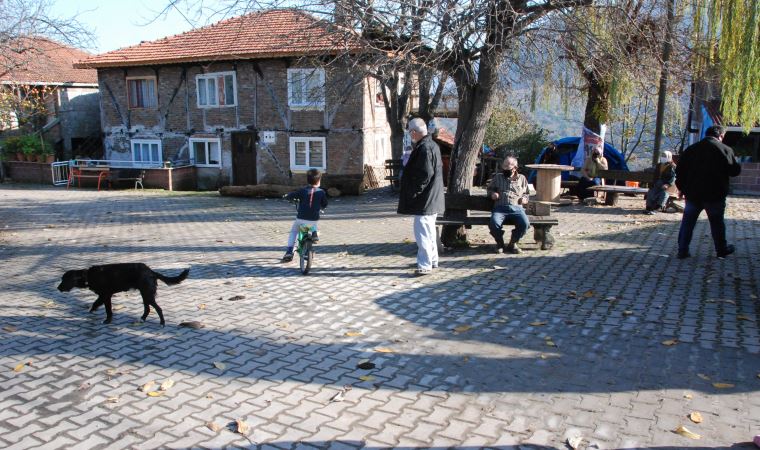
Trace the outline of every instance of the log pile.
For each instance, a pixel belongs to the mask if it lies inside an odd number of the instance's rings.
[[[219,191],[221,196],[247,197],[270,198],[279,198],[297,189],[293,186],[269,184],[261,184],[259,185],[233,186],[222,186]]]

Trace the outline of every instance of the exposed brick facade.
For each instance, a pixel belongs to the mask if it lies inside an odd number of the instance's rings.
[[[760,163],[741,163],[742,168],[741,173],[738,177],[731,178],[730,183],[731,189],[733,193],[749,193],[756,194],[760,193]]]
[[[326,69],[325,78],[325,110],[300,110],[288,107],[287,67],[310,67],[308,63],[293,59],[281,58],[237,61],[202,64],[164,65],[153,67],[104,68],[98,69],[106,159],[115,160],[132,160],[130,141],[134,139],[161,140],[163,159],[187,159],[189,155],[189,138],[220,138],[222,152],[221,167],[199,167],[197,171],[197,188],[202,189],[215,189],[222,185],[235,184],[232,149],[232,133],[274,131],[276,138],[274,143],[266,144],[259,140],[256,145],[256,178],[258,183],[301,184],[305,178],[299,171],[291,171],[290,137],[324,137],[326,145],[326,172],[324,184],[327,188],[332,183],[346,192],[358,191],[365,162],[375,165],[375,137],[389,135],[383,109],[374,110],[372,83],[361,79],[350,79],[350,74],[339,68]],[[236,76],[237,106],[205,108],[197,106],[196,75],[232,71]],[[153,77],[157,80],[157,109],[129,109],[126,78]],[[390,143],[386,144],[389,153]]]

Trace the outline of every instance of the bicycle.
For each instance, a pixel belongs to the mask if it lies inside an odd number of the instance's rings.
[[[299,263],[300,269],[303,275],[307,275],[311,267],[315,252],[313,247],[314,243],[313,238],[313,233],[316,232],[316,228],[311,225],[300,225],[296,243],[297,245],[295,250],[299,255]]]

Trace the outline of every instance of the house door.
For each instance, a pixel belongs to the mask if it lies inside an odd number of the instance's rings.
[[[256,156],[257,152],[256,147],[255,134],[251,132],[236,132],[232,134],[232,155],[233,177],[233,184],[241,186],[244,185],[253,185],[257,184]]]

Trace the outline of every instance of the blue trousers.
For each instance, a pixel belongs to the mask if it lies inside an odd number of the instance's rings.
[[[524,236],[530,224],[527,216],[523,207],[518,205],[496,205],[492,211],[489,226],[490,233],[495,239],[498,244],[503,244],[503,238],[504,232],[502,228],[504,223],[515,225],[511,235],[511,241],[516,242]]]
[[[726,204],[725,198],[713,201],[692,201],[687,198],[686,200],[678,237],[678,252],[686,255],[689,251],[689,246],[693,235],[693,231],[699,216],[704,209],[708,218],[716,252],[720,253],[725,251],[727,246],[725,228],[724,215]]]

